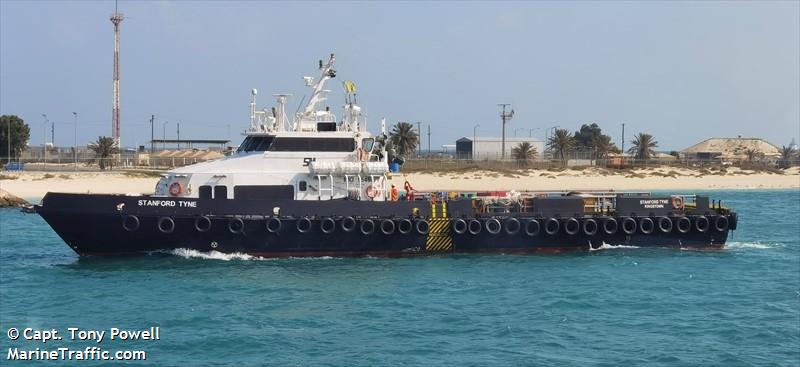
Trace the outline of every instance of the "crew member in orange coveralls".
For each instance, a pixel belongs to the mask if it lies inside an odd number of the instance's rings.
[[[391,187],[391,191],[390,193],[391,197],[391,201],[398,201],[398,197],[399,195],[398,190],[394,184],[392,184]]]

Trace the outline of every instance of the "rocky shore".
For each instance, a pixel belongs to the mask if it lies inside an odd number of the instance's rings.
[[[21,207],[31,205],[23,199],[13,195],[2,189],[0,189],[0,208],[13,207]]]

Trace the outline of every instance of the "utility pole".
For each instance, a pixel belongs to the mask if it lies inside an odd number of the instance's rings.
[[[51,142],[54,146],[55,148],[54,135],[54,121],[51,121]]]
[[[506,107],[511,105],[509,104],[497,104],[503,108],[501,115],[502,123],[502,136],[501,155],[501,159],[504,160],[505,158],[505,126],[507,122],[513,117],[514,113],[513,109],[508,113],[506,113]]]
[[[165,121],[162,125],[162,149],[165,150],[166,150],[166,144],[165,140],[166,132],[166,126],[168,123],[168,121]]]
[[[473,128],[473,139],[471,145],[472,145],[472,149],[471,156],[470,158],[474,160],[475,158],[475,151],[476,133],[476,128],[480,126],[479,124],[475,124]]]
[[[622,155],[624,158],[625,148],[625,123],[622,123],[622,134],[621,145]]]
[[[43,162],[47,163],[46,162],[47,151],[46,150],[46,130],[47,124],[49,121],[46,114],[42,114],[42,115],[45,120],[43,127]]]
[[[421,129],[421,122],[417,122],[418,126],[418,143],[419,141],[418,148],[418,156],[421,156],[421,144],[422,146],[421,137],[422,136]]]
[[[72,112],[74,116],[74,163],[75,169],[77,172],[78,166],[78,158],[77,160],[78,154],[77,134],[78,126],[78,116],[77,112]]]
[[[431,151],[431,137],[430,124],[428,124],[428,129],[427,133],[428,137],[428,154],[430,157]]]
[[[177,122],[177,141],[178,139],[177,145],[177,149],[180,150],[180,124],[181,123]]]
[[[151,148],[150,153],[153,154],[154,152],[154,122],[155,118],[154,115],[151,115],[150,123],[151,125]]]

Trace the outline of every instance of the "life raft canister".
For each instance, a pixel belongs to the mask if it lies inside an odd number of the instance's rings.
[[[180,182],[176,181],[169,185],[168,192],[169,190],[170,195],[175,196],[176,196],[180,195],[183,191],[183,187]]]
[[[684,201],[683,197],[679,196],[673,196],[671,201],[673,208],[678,209],[683,209],[684,207]]]

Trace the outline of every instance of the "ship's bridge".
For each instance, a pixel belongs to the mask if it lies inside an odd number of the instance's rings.
[[[376,137],[369,133],[365,116],[355,98],[355,84],[350,81],[344,82],[346,95],[343,115],[339,122],[328,106],[322,105],[330,91],[323,89],[324,83],[336,75],[333,66],[335,59],[333,54],[327,64],[320,63],[320,75],[318,79],[304,77],[307,86],[313,91],[304,109],[295,113],[291,123],[285,111],[289,94],[275,94],[277,106],[260,111],[256,109],[256,89],[251,90],[250,127],[245,133],[245,139],[235,153],[223,159],[175,169],[164,175],[156,186],[156,196],[191,197],[222,199],[290,197],[299,200],[314,200],[351,198],[361,200],[386,200],[388,193],[386,186],[388,167],[386,146],[388,142],[385,119],[381,121],[381,132]]]

